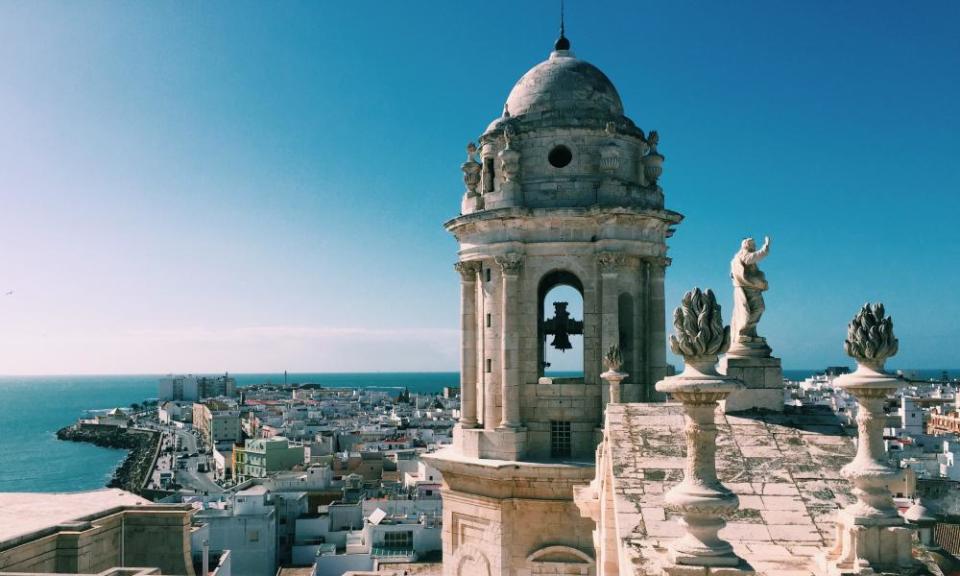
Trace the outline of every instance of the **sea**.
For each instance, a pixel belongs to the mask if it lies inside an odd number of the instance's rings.
[[[57,430],[91,414],[156,398],[160,375],[115,375],[85,376],[0,376],[0,492],[63,492],[88,490],[104,487],[126,455],[126,451],[58,440],[55,435]],[[287,374],[286,381],[291,384],[315,383],[326,387],[361,388],[400,392],[404,387],[415,393],[440,393],[443,387],[459,385],[459,374],[454,372],[433,372],[429,373],[339,373]],[[232,374],[239,387],[261,384],[283,384],[286,376],[280,374]],[[817,373],[816,370],[784,370],[785,378],[800,380]],[[940,378],[943,370],[919,370],[914,375],[919,379]],[[960,371],[948,370],[949,377],[956,378]]]

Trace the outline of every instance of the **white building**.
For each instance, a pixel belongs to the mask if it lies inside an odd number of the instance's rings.
[[[231,550],[233,576],[275,576],[277,565],[277,521],[276,514],[269,497],[270,493],[265,487],[255,486],[249,489],[238,492],[229,501],[210,504],[206,504],[195,516],[196,520],[205,523],[209,526],[209,545],[212,550]]]
[[[920,406],[918,406],[913,397],[904,394],[901,398],[900,414],[901,418],[901,427],[904,434],[911,437],[917,437],[925,435],[923,411]]]
[[[193,376],[175,375],[169,375],[160,379],[158,389],[158,400],[162,402],[167,400],[196,401],[200,399],[198,391],[198,382],[197,378]]]

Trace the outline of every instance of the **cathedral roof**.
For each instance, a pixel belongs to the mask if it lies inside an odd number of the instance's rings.
[[[837,511],[852,501],[852,485],[840,475],[840,468],[855,457],[853,439],[836,415],[821,407],[787,407],[782,413],[766,411],[718,413],[717,464],[719,479],[740,498],[740,506],[719,534],[732,544],[737,554],[751,565],[758,575],[796,574],[814,576],[813,554],[832,545]],[[623,539],[637,575],[661,574],[665,551],[670,542],[684,533],[674,511],[665,505],[664,494],[684,477],[685,456],[684,413],[679,404],[608,404],[606,414],[606,432],[601,466],[610,473],[616,531]]]
[[[583,60],[576,58],[571,50],[554,50],[548,59],[533,67],[519,79],[508,96],[505,112],[513,117],[534,113],[575,110],[579,113],[592,112],[617,117],[623,116],[623,105],[617,90],[605,74],[598,68]]]

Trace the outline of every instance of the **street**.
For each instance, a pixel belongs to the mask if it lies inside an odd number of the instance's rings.
[[[200,454],[201,444],[192,429],[162,424],[156,421],[152,415],[139,418],[138,425],[161,431],[163,435],[160,455],[153,472],[151,487],[155,489],[166,489],[168,485],[160,480],[165,476],[168,484],[171,480],[182,487],[178,491],[189,494],[222,494],[225,490],[213,481],[209,472],[198,472],[198,465],[201,461],[206,462],[208,471],[212,466],[212,455]]]

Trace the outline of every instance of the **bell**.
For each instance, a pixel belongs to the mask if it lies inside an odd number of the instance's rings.
[[[555,335],[555,336],[551,344],[555,349],[562,351],[572,349],[572,345],[566,332],[562,332]]]

